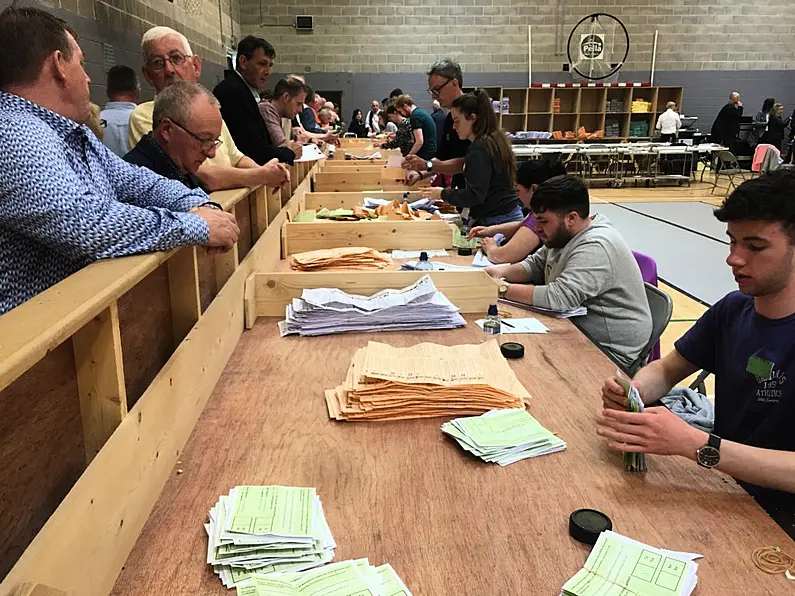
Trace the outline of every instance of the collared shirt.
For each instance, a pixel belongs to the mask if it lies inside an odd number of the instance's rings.
[[[663,134],[677,134],[681,126],[681,120],[679,114],[670,108],[659,116],[656,128]]]
[[[271,101],[262,101],[259,105],[260,112],[267,126],[271,140],[275,146],[285,146],[287,142],[287,138],[284,131],[281,116],[278,111],[273,105]]]
[[[124,160],[132,164],[146,168],[166,178],[178,181],[190,189],[201,188],[201,182],[192,174],[183,172],[155,139],[151,132],[145,135],[132,150],[124,156]]]
[[[376,134],[380,132],[380,124],[378,116],[380,113],[380,109],[374,112],[370,110],[365,117],[365,125],[366,129],[372,133]]]
[[[131,150],[144,135],[152,130],[153,110],[154,102],[146,102],[139,105],[130,115],[128,144]],[[216,150],[215,157],[206,159],[205,164],[217,166],[235,166],[245,156],[237,147],[225,123],[222,123],[221,138],[223,142]]]
[[[137,106],[134,102],[116,102],[112,101],[107,103],[100,113],[100,119],[106,121],[103,138],[103,143],[117,155],[123,157],[128,151],[127,141],[130,115]]]
[[[13,94],[0,92],[0,135],[5,146],[0,153],[0,315],[62,280],[94,260],[154,251],[169,250],[187,244],[207,244],[210,231],[203,219],[186,211],[209,200],[203,191],[186,189],[183,185],[127,163],[107,149],[86,127]]]
[[[250,85],[239,71],[235,70],[234,72],[240,77],[252,93],[257,104],[261,102],[261,97],[259,91],[254,87]]]

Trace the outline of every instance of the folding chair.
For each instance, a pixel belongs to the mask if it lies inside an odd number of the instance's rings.
[[[632,377],[645,365],[654,346],[658,343],[672,316],[673,310],[673,301],[667,293],[648,283],[644,284],[652,318],[652,332],[648,342],[633,363],[626,372]]]
[[[737,188],[738,184],[735,180],[736,177],[740,177],[742,182],[747,181],[746,174],[752,177],[752,172],[741,167],[735,155],[731,151],[718,151],[715,157],[716,163],[713,186],[711,192],[713,195],[721,176],[725,176],[728,180],[726,191],[724,196],[727,196],[732,190]]]

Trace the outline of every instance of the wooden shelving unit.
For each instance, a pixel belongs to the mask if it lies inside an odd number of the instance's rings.
[[[681,108],[683,99],[683,87],[661,86],[657,87],[590,87],[512,88],[490,87],[484,88],[492,99],[500,102],[500,112],[504,111],[503,98],[508,98],[508,112],[499,114],[500,126],[507,132],[515,133],[521,131],[572,132],[576,135],[579,128],[584,127],[589,134],[599,130],[605,131],[605,140],[647,139],[654,136],[657,117],[664,111],[666,103],[673,100]],[[649,111],[632,113],[632,103],[635,99],[650,102]],[[645,130],[644,134],[637,134],[640,129]],[[646,125],[639,128],[637,122]]]

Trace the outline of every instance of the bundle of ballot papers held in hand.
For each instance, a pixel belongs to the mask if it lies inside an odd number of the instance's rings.
[[[320,566],[333,560],[335,543],[324,515],[320,500],[314,488],[275,486],[237,486],[232,489],[228,496],[222,496],[209,512],[209,523],[205,525],[208,537],[207,561],[228,589],[248,578],[252,573],[265,574],[288,571],[302,571]]]
[[[298,334],[302,336],[313,336],[347,332],[401,331],[425,329],[447,329],[460,327],[466,324],[457,307],[450,302],[444,294],[438,291],[430,277],[426,275],[410,286],[400,290],[383,290],[371,296],[350,295],[338,289],[304,289],[300,298],[292,301],[286,308],[286,319],[278,323],[281,335]]]
[[[600,534],[582,569],[563,585],[560,596],[689,596],[696,587],[698,565],[692,561],[702,556],[698,554],[672,551],[653,547],[606,529]]]
[[[343,269],[355,269],[359,270],[376,269],[383,269],[392,263],[391,257],[387,254],[365,247],[344,247],[340,248],[324,249],[293,254],[289,256],[289,261],[292,268],[301,271],[309,271]]]
[[[478,417],[460,418],[444,423],[441,428],[443,432],[454,438],[462,448],[485,461],[505,466],[520,460],[561,451],[566,448],[566,443],[545,428],[524,409],[505,409],[490,411]]]
[[[387,564],[377,567],[371,566],[366,558],[353,561],[344,561],[304,572],[275,573],[268,575],[253,574],[248,580],[237,585],[237,596],[412,596],[409,590],[391,566]]]
[[[343,384],[325,392],[329,416],[338,420],[392,420],[454,415],[470,415],[481,414],[495,409],[522,408],[530,396],[500,352],[498,341],[492,340],[476,345],[462,345],[448,346],[424,343],[407,348],[397,348],[383,343],[373,342],[355,352]]]

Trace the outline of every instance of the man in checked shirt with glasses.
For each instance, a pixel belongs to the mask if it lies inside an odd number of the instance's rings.
[[[169,250],[186,245],[203,245],[223,250],[231,249],[240,233],[233,216],[210,207],[208,195],[123,161],[103,145],[85,125],[90,116],[89,79],[83,67],[83,55],[73,31],[64,21],[36,8],[8,7],[0,13],[0,168],[0,316],[95,260],[154,251]]]

